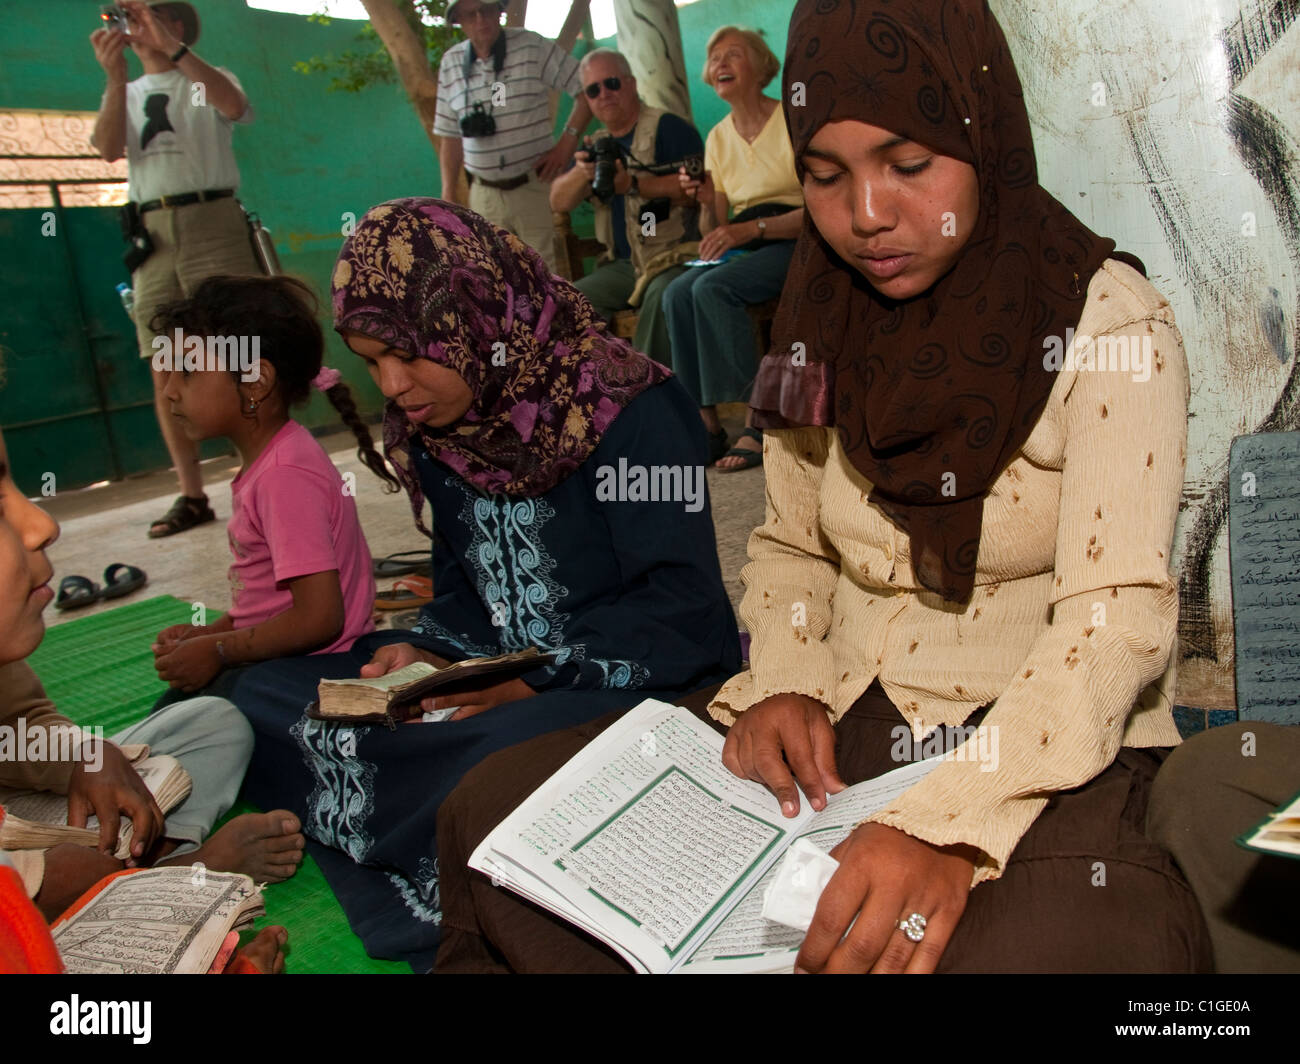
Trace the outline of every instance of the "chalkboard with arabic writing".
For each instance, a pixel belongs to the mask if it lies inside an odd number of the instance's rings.
[[[1239,718],[1300,725],[1300,431],[1243,435],[1232,440],[1229,465],[1229,523],[1231,575],[1235,634],[1236,696]]]

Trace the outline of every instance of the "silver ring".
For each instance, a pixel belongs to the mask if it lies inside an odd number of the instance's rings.
[[[918,943],[923,940],[927,923],[926,917],[919,913],[913,912],[905,919],[899,922],[897,926],[898,930],[902,931],[907,938],[914,943]]]

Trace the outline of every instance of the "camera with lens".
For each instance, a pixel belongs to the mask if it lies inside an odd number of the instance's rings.
[[[700,153],[693,153],[686,156],[681,160],[680,169],[684,169],[687,175],[693,179],[702,179],[704,174],[704,156]]]
[[[496,133],[495,118],[482,102],[473,104],[470,113],[462,116],[459,121],[462,137],[486,137]]]
[[[603,203],[609,201],[615,194],[614,185],[617,174],[617,162],[623,158],[623,148],[610,136],[603,136],[596,140],[588,152],[595,164],[595,171],[591,186],[593,194]]]
[[[115,4],[109,4],[100,6],[100,17],[104,28],[116,32],[127,32],[127,21],[125,13]]]

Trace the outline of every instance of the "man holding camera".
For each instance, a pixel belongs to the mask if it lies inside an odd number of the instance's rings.
[[[507,3],[454,0],[447,9],[447,21],[461,26],[468,39],[446,51],[441,62],[434,134],[441,138],[439,150],[443,199],[455,200],[460,171],[464,167],[470,183],[469,207],[498,226],[505,228],[538,251],[553,271],[555,267],[554,228],[548,201],[548,185],[567,162],[592,112],[581,92],[577,60],[546,39],[529,30],[503,27],[499,21]],[[564,135],[553,143],[549,92],[553,89],[577,98]]]
[[[699,164],[704,145],[698,131],[682,117],[642,104],[626,57],[610,49],[596,49],[585,56],[579,69],[585,94],[604,128],[593,135],[594,146],[581,149],[575,156],[574,165],[551,185],[550,206],[554,211],[570,211],[588,197],[595,202],[597,236],[606,249],[597,270],[575,283],[607,321],[630,304],[640,308],[633,346],[665,365],[672,365],[669,338],[661,301],[664,288],[687,268],[681,264],[697,256],[698,208],[683,192],[677,166],[692,157]],[[660,176],[646,167],[668,170]]]
[[[199,37],[199,18],[191,4],[179,2],[127,2],[103,8],[104,26],[91,34],[91,44],[108,80],[90,142],[107,162],[128,157],[130,203],[126,209],[136,326],[140,357],[152,358],[154,334],[148,323],[160,305],[187,295],[205,279],[216,274],[262,274],[252,248],[247,221],[235,196],[240,177],[231,146],[233,124],[252,121],[250,105],[234,75],[209,65],[190,50]],[[185,435],[162,394],[166,373],[153,371],[155,407],[166,445],[178,474],[182,493],[165,516],[152,524],[148,536],[158,539],[215,519],[203,488],[197,444]],[[127,82],[127,47],[140,58],[144,75]]]

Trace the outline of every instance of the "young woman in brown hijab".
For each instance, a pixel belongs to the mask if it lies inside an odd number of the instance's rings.
[[[1208,940],[1193,895],[1168,855],[1143,835],[1147,791],[1167,748],[1179,742],[1171,711],[1177,597],[1168,562],[1182,481],[1188,382],[1181,340],[1168,305],[1134,268],[1038,185],[1027,112],[1006,40],[983,0],[800,0],[789,30],[783,99],[808,211],[751,405],[766,436],[767,518],[751,539],[742,617],[752,636],[751,669],[723,685],[707,708],[729,730],[722,760],[735,774],[765,783],[792,816],[803,796],[816,809],[845,784],[878,776],[960,726],[982,725],[979,752],[942,765],[858,828],[832,852],[841,864],[823,894],[795,965],[805,971],[1193,971],[1209,965]],[[444,966],[617,970],[622,963],[592,940],[461,871],[444,884]],[[444,805],[445,870],[591,735],[593,727],[540,739],[487,760]]]

